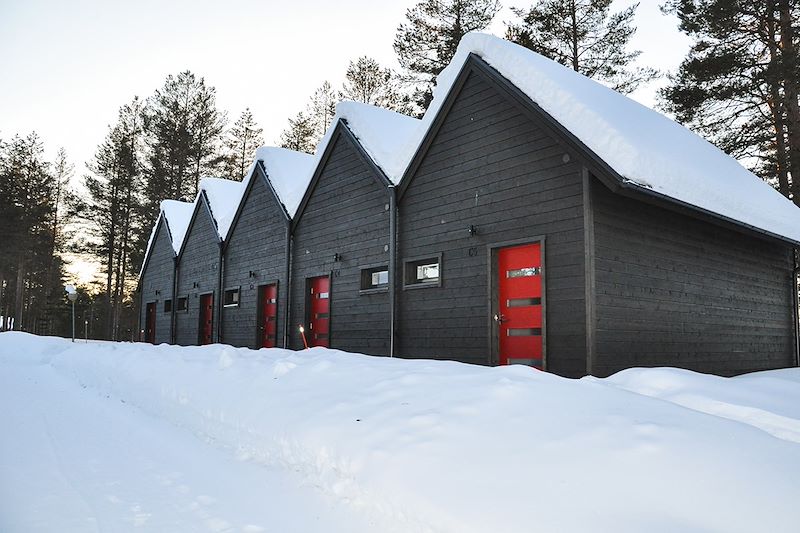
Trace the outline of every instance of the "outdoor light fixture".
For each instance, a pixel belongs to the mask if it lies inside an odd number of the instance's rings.
[[[197,288],[198,286],[198,282],[194,281],[196,282],[193,282],[193,288]]]
[[[334,262],[339,262],[342,260],[342,256],[338,253],[335,253],[334,256]]]
[[[477,229],[475,225],[470,225],[468,229],[469,236],[475,236],[477,233]]]
[[[254,278],[258,275],[257,274],[256,272],[251,270],[248,275],[250,278]]]
[[[305,329],[304,327],[301,323],[298,328],[300,334],[303,341],[303,342],[305,349],[309,348],[305,335]]]
[[[72,342],[76,341],[75,340],[75,302],[78,296],[75,286],[71,285],[66,285],[65,290],[68,299],[72,305]]]

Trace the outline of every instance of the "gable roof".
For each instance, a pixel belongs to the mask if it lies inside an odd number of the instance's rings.
[[[255,158],[243,182],[239,200],[225,240],[226,246],[243,210],[245,202],[257,179],[263,179],[265,184],[280,207],[284,217],[287,221],[291,221],[302,199],[312,175],[311,170],[314,163],[314,157],[309,154],[276,147],[263,146],[257,149]]]
[[[225,240],[241,196],[243,185],[241,182],[226,179],[214,178],[204,178],[200,180],[198,198],[195,202],[199,201],[201,195],[205,196],[212,219],[214,221],[220,240]]]
[[[409,146],[416,142],[421,124],[420,120],[386,109],[359,102],[345,100],[337,104],[335,114],[327,131],[317,146],[306,187],[292,220],[293,229],[301,217],[331,153],[336,140],[342,136],[346,137],[372,172],[374,178],[386,188],[399,184],[405,169],[406,159],[397,155],[405,153],[397,148]]]
[[[194,203],[171,200],[163,200],[160,205],[159,215],[153,227],[146,249],[144,258],[140,272],[140,276],[143,274],[152,252],[152,248],[155,244],[155,239],[159,226],[163,223],[167,230],[167,235],[170,240],[173,250],[173,255],[177,255],[180,250],[190,222],[194,208]]]
[[[418,142],[421,120],[386,109],[354,101],[344,101],[337,104],[335,121],[338,117],[343,119],[356,139],[375,164],[380,168],[388,179],[395,185],[399,184],[407,165],[406,158],[397,156],[407,153],[410,147]]]
[[[463,66],[473,55],[479,57],[547,114],[589,151],[605,163],[622,187],[678,203],[795,243],[800,242],[800,209],[765,182],[741,166],[737,161],[694,133],[666,117],[572,70],[522,47],[491,35],[470,32],[463,38],[453,59],[438,77],[433,100],[422,120],[414,142],[406,145],[396,156],[406,162],[403,187],[407,187],[412,161],[445,102]]]
[[[264,167],[264,171],[279,200],[283,205],[290,218],[294,216],[306,190],[312,175],[315,162],[314,156],[304,153],[276,147],[262,146],[256,152],[256,162],[261,161]]]

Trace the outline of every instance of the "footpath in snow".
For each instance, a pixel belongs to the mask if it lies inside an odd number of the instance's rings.
[[[672,369],[632,369],[606,379],[569,380],[523,367],[484,368],[452,362],[386,359],[317,348],[301,352],[237,349],[225,346],[183,347],[122,343],[77,343],[16,333],[0,333],[0,531],[302,531],[553,532],[796,531],[800,509],[800,369],[791,369],[726,379]]]

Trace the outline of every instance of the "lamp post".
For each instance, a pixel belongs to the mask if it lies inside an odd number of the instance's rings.
[[[76,289],[73,285],[65,285],[65,291],[67,292],[67,296],[72,305],[72,342],[76,341],[75,340],[75,302],[78,296]]]

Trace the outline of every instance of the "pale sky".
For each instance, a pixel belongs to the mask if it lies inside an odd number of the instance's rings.
[[[339,87],[349,61],[365,54],[385,65],[398,68],[392,45],[397,26],[417,0],[281,0],[180,0],[176,1],[54,0],[0,0],[0,139],[37,130],[51,160],[59,146],[65,147],[79,177],[86,172],[83,163],[90,160],[121,106],[137,95],[145,98],[162,85],[166,75],[189,69],[217,88],[217,107],[228,112],[231,123],[247,105],[263,130],[266,144],[275,144],[289,117],[305,107],[308,97],[325,79]],[[688,39],[677,31],[676,18],[663,16],[657,7],[663,0],[641,0],[636,19],[638,30],[632,45],[642,51],[641,64],[674,71],[688,49]],[[528,0],[506,2],[489,31],[501,36],[504,32],[504,22],[512,18],[509,6],[529,6]],[[652,106],[656,89],[663,81],[632,95],[644,104]],[[612,10],[628,6],[632,0],[615,0]]]

